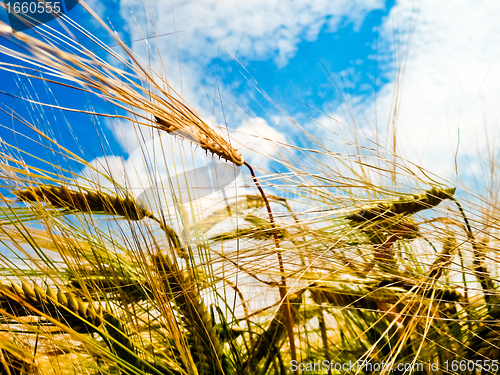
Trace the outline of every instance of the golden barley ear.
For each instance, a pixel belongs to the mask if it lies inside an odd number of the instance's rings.
[[[101,213],[121,216],[134,221],[142,219],[150,214],[148,210],[140,206],[136,201],[129,197],[125,198],[97,191],[83,190],[71,190],[64,186],[41,185],[13,192],[21,200],[27,202],[42,202],[47,203],[56,208],[66,209],[71,211],[85,213]]]
[[[20,316],[39,315],[42,313],[70,327],[78,332],[85,333],[95,331],[94,327],[98,327],[103,323],[102,319],[95,310],[92,303],[85,303],[79,298],[69,293],[64,293],[60,290],[56,291],[48,286],[45,292],[36,284],[32,287],[22,280],[21,286],[15,283],[7,285],[0,282],[0,309],[1,309],[15,316]]]
[[[191,117],[190,121],[196,121],[196,126],[185,126],[190,123],[182,119],[176,119],[172,117],[168,120],[159,117],[155,115],[155,120],[160,130],[163,130],[169,133],[176,132],[176,134],[197,144],[205,150],[239,166],[244,165],[244,160],[241,154],[219,135],[213,131],[200,119],[189,110]],[[180,109],[188,109],[183,104],[179,103],[178,104],[184,107]]]
[[[46,69],[58,77],[68,79],[86,87],[99,96],[119,107],[143,119],[150,119],[136,110],[144,111],[150,115],[154,116],[155,121],[153,126],[169,133],[174,132],[218,156],[239,166],[245,164],[241,154],[219,135],[210,128],[195,112],[184,103],[166,81],[159,76],[148,73],[137,60],[134,54],[121,40],[115,38],[133,63],[117,58],[131,69],[135,78],[148,85],[147,89],[131,82],[129,73],[102,62],[90,51],[86,50],[82,53],[71,53],[20,32],[13,34],[11,28],[0,22],[0,35],[22,43],[21,48],[29,51],[30,55],[21,55],[17,58],[25,57],[26,61],[35,62],[42,69]],[[112,36],[114,32],[94,13],[90,12]],[[57,84],[67,85],[57,81],[52,81]],[[156,83],[159,77],[161,84]]]

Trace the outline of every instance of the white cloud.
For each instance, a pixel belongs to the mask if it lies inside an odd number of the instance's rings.
[[[157,71],[163,71],[170,85],[205,118],[210,126],[215,127],[220,123],[228,123],[230,128],[237,128],[236,132],[229,131],[229,135],[246,158],[256,165],[267,168],[269,164],[268,156],[276,156],[277,148],[270,142],[257,136],[282,142],[286,139],[284,134],[274,129],[263,119],[242,112],[238,107],[245,97],[233,101],[231,89],[216,81],[216,73],[207,68],[217,58],[229,60],[236,56],[244,61],[273,59],[278,66],[283,66],[295,55],[298,43],[303,40],[314,41],[322,29],[334,31],[343,24],[353,23],[355,28],[359,28],[367,13],[384,7],[384,1],[380,0],[327,0],[313,1],[299,0],[287,2],[272,0],[259,0],[248,2],[236,2],[225,0],[215,0],[171,1],[162,0],[142,3],[121,2],[121,16],[126,22],[126,29],[130,29],[130,40],[176,31],[180,33],[132,45],[141,59]],[[134,127],[122,121],[111,120],[109,124],[118,140],[130,152],[139,145]],[[219,103],[220,99],[226,108],[224,118]],[[156,46],[162,58],[157,57]],[[222,98],[218,97],[220,90]]]
[[[376,100],[345,96],[347,105],[354,105],[360,132],[373,139],[374,124],[378,124],[380,142],[390,150],[392,140],[386,126],[391,123],[396,97],[398,110],[396,121],[399,154],[445,178],[452,178],[455,170],[455,159],[475,156],[487,141],[494,145],[499,142],[498,119],[500,114],[497,104],[500,88],[496,83],[500,77],[500,27],[495,16],[500,8],[495,1],[469,2],[398,1],[379,28],[378,51],[381,69],[394,77],[399,67],[404,68],[402,86],[398,87],[393,79],[380,90]],[[169,81],[187,101],[203,113],[212,113],[210,125],[215,126],[221,120],[217,113],[218,97],[215,88],[215,75],[206,68],[215,58],[230,59],[233,54],[244,60],[272,59],[281,66],[294,56],[298,43],[303,40],[314,41],[321,29],[335,30],[343,23],[353,22],[358,28],[368,12],[384,6],[383,1],[291,1],[255,1],[243,3],[210,0],[179,1],[145,3],[147,22],[140,21],[144,6],[122,2],[122,15],[131,31],[131,39],[157,34],[179,30],[179,34],[159,38],[156,42],[161,52]],[[231,138],[239,142],[237,146],[252,163],[266,167],[269,161],[264,155],[276,155],[276,149],[270,142],[254,137],[265,133],[257,129],[260,125],[273,134],[269,137],[282,141],[286,137],[263,119],[234,115],[238,108],[226,108],[227,123],[237,132],[229,132]],[[341,142],[354,140],[341,125]],[[127,142],[136,137],[132,128],[125,125]],[[333,117],[340,119],[345,124],[353,124],[353,119],[334,113]],[[144,60],[152,53],[149,49],[141,52],[137,44],[135,49]],[[322,124],[338,128],[333,121],[320,119]],[[159,71],[160,63],[152,61],[153,67]],[[225,107],[232,100],[222,96]],[[407,42],[412,37],[407,57]],[[223,95],[229,90],[221,85]],[[259,150],[263,156],[249,150]],[[336,139],[331,133],[327,138]],[[206,97],[212,97],[207,105]]]
[[[265,119],[257,117],[244,120],[232,135],[231,139],[235,144],[236,147],[252,165],[267,169],[270,162],[270,157],[276,157],[279,149],[280,145],[286,142],[286,135],[270,126]]]
[[[155,39],[134,43],[132,47],[144,62],[158,72],[163,72],[169,83],[184,99],[200,112],[212,118],[212,123],[225,123],[219,107],[219,90],[222,94],[224,105],[231,101],[232,90],[224,86],[217,78],[217,69],[212,66],[219,59],[230,61],[236,58],[245,65],[246,61],[265,60],[274,60],[279,67],[283,67],[296,52],[298,44],[304,40],[314,41],[323,28],[334,32],[340,25],[352,23],[355,28],[360,26],[366,15],[372,10],[384,8],[384,0],[320,0],[312,2],[308,0],[283,1],[273,0],[257,0],[245,2],[237,2],[226,0],[159,0],[155,1],[136,2],[122,1],[120,4],[121,16],[126,22],[126,29],[130,30],[130,40],[136,40],[154,35],[163,35]],[[230,127],[234,122],[235,107],[226,111]],[[171,35],[162,34],[177,32]],[[160,51],[161,59],[157,56]]]
[[[475,155],[489,143],[498,146],[500,109],[497,102],[500,95],[500,25],[498,18],[500,3],[493,1],[472,2],[468,1],[438,2],[430,0],[417,1],[400,1],[391,11],[381,28],[381,38],[378,44],[386,47],[384,52],[398,58],[393,66],[400,64],[404,69],[404,79],[402,88],[397,94],[399,110],[397,118],[398,152],[443,177],[450,178],[455,171],[455,156],[458,146],[458,157]],[[382,88],[377,98],[378,124],[387,124],[394,105],[394,80]],[[407,60],[404,59],[405,44],[411,36],[411,43]],[[394,30],[399,31],[398,37],[401,43],[394,43]],[[411,25],[417,21],[415,30],[410,36]],[[373,106],[362,111],[373,114]],[[375,118],[371,117],[368,122],[375,123]]]
[[[378,0],[318,0],[312,2],[308,0],[283,1],[277,0],[255,0],[246,2],[226,0],[175,0],[171,1],[162,0],[149,3],[145,6],[141,3],[133,4],[122,2],[122,17],[129,21],[134,38],[144,36],[138,34],[150,31],[152,27],[159,34],[176,30],[182,31],[177,37],[171,38],[174,45],[178,42],[183,55],[181,59],[190,58],[201,59],[200,64],[206,64],[216,56],[218,44],[232,53],[250,59],[264,59],[273,58],[281,64],[285,64],[287,59],[294,55],[298,42],[305,38],[310,41],[314,40],[323,26],[333,32],[343,23],[354,23],[358,28],[369,11],[384,8],[384,1]],[[143,15],[146,8],[147,26],[141,23],[135,24],[135,20]],[[177,48],[166,53],[172,55]]]

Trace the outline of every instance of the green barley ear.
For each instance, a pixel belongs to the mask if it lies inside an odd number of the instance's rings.
[[[423,210],[434,207],[440,204],[443,200],[452,198],[457,188],[440,189],[433,187],[432,189],[428,190],[421,194],[418,194],[402,197],[397,201],[364,206],[356,212],[346,217],[349,220],[353,223],[371,222],[379,220],[388,219],[400,215],[411,215]]]

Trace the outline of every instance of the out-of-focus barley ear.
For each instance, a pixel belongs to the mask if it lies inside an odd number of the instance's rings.
[[[68,299],[64,293],[60,290],[58,290],[57,295],[57,302],[61,305],[65,307],[68,307]]]
[[[35,293],[34,289],[29,286],[26,282],[22,281],[22,289],[24,293],[27,298],[33,301],[37,301],[38,300]]]
[[[370,222],[387,219],[400,215],[411,215],[423,210],[431,208],[440,204],[443,200],[452,198],[457,188],[439,189],[434,187],[421,194],[416,194],[409,196],[402,196],[399,200],[385,203],[381,203],[363,206],[361,209],[346,217],[351,223]]]
[[[457,243],[456,239],[454,235],[449,235],[444,238],[443,244],[443,249],[434,262],[431,267],[428,278],[436,280],[439,279],[444,271],[449,267],[452,262],[454,256],[458,249]]]
[[[48,287],[46,289],[46,296],[51,300],[54,302],[57,302],[58,300],[57,294],[56,293],[52,288]]]
[[[140,206],[136,201],[129,197],[124,198],[102,192],[86,190],[71,190],[64,186],[41,185],[21,190],[13,191],[20,200],[30,202],[42,202],[47,203],[56,208],[66,209],[71,211],[85,213],[102,213],[112,215],[118,215],[130,220],[137,221],[151,214],[148,210]]]
[[[79,313],[79,306],[78,302],[75,297],[70,294],[69,294],[67,298],[68,302],[68,306],[67,306],[69,310]]]
[[[43,303],[45,303],[47,300],[47,295],[38,285],[34,284],[34,289],[33,287],[37,300],[38,300]]]
[[[20,286],[13,282],[11,282],[11,288],[14,293],[18,296],[22,298],[24,297],[24,292],[22,288]]]

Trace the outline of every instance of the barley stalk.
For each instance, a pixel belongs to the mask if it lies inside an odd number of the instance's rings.
[[[194,281],[189,275],[185,274],[166,256],[158,253],[154,258],[158,271],[163,278],[171,300],[173,300],[178,308],[183,322],[188,332],[188,344],[190,345],[193,358],[201,375],[216,374],[225,374],[225,359],[223,351],[223,347],[218,337],[211,318],[205,305],[199,295]]]
[[[266,331],[260,335],[253,345],[249,354],[249,358],[244,365],[244,367],[249,369],[252,374],[257,372],[257,365],[264,359],[278,353],[286,336],[286,318],[284,309],[280,309],[269,325]],[[289,296],[289,301],[291,308],[291,313],[294,320],[296,320],[298,311],[302,303],[304,290]],[[263,368],[263,373],[265,373],[269,364]]]
[[[288,334],[291,356],[292,360],[296,362],[297,358],[295,343],[294,326],[293,316],[289,301],[283,259],[281,251],[278,232],[269,201],[257,178],[253,169],[249,163],[245,162],[244,164],[246,165],[250,172],[253,180],[263,199],[267,210],[275,244],[281,278],[281,282],[279,287],[279,291],[282,303],[282,307],[286,323],[286,327]],[[297,374],[297,371],[293,372]]]

